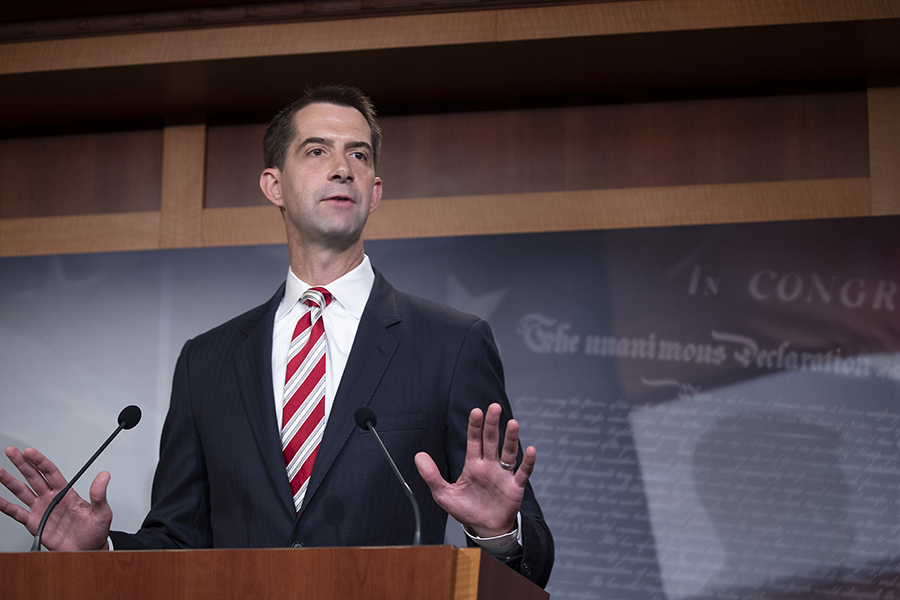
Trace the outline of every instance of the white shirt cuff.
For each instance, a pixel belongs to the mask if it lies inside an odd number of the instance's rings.
[[[471,532],[463,525],[463,529],[467,537],[471,540],[478,546],[490,554],[495,557],[504,557],[512,555],[522,546],[521,525],[521,513],[517,513],[516,527],[512,532],[498,536],[486,538],[479,537]]]

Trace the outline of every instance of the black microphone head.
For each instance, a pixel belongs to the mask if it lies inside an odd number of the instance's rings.
[[[364,406],[359,408],[355,412],[354,417],[356,422],[359,427],[365,430],[370,430],[370,424],[373,428],[377,423],[377,419],[374,411],[369,408]]]
[[[134,405],[131,405],[124,408],[120,413],[118,417],[118,423],[126,430],[135,427],[139,422],[141,418],[141,411],[139,407]]]

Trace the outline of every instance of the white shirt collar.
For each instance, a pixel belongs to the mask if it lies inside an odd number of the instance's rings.
[[[338,302],[359,321],[361,317],[374,283],[374,273],[367,255],[364,255],[362,262],[352,270],[326,286],[333,298],[332,302]],[[286,281],[285,294],[275,316],[276,322],[285,317],[299,300],[304,291],[313,286],[299,279],[289,267]]]

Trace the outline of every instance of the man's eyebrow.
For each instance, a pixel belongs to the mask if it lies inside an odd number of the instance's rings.
[[[368,142],[362,141],[357,141],[355,142],[350,142],[345,145],[345,149],[363,148],[367,150],[371,153],[373,152],[373,148]]]
[[[309,137],[302,141],[298,146],[298,151],[303,148],[309,145],[317,144],[329,146],[333,146],[334,142],[330,139],[319,137]]]
[[[297,147],[298,152],[307,146],[317,144],[332,147],[334,146],[334,140],[328,138],[316,137],[309,137],[302,141]],[[373,153],[373,149],[370,143],[363,141],[356,141],[345,144],[345,149],[353,149],[360,148],[368,150],[369,153]]]

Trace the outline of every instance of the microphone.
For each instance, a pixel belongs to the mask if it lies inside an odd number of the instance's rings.
[[[412,491],[402,476],[377,432],[375,429],[377,418],[373,410],[367,407],[361,407],[355,411],[354,417],[357,424],[361,429],[371,431],[374,435],[381,449],[401,484],[412,505],[415,519],[415,532],[413,545],[416,546],[420,545],[421,529],[421,523],[419,507]]]
[[[41,520],[35,536],[31,551],[41,551],[41,539],[44,528],[49,517],[52,511],[76,482],[100,454],[123,429],[130,429],[136,426],[141,418],[141,409],[133,404],[123,409],[118,416],[118,427],[87,462],[82,468],[53,499],[45,511]]]

